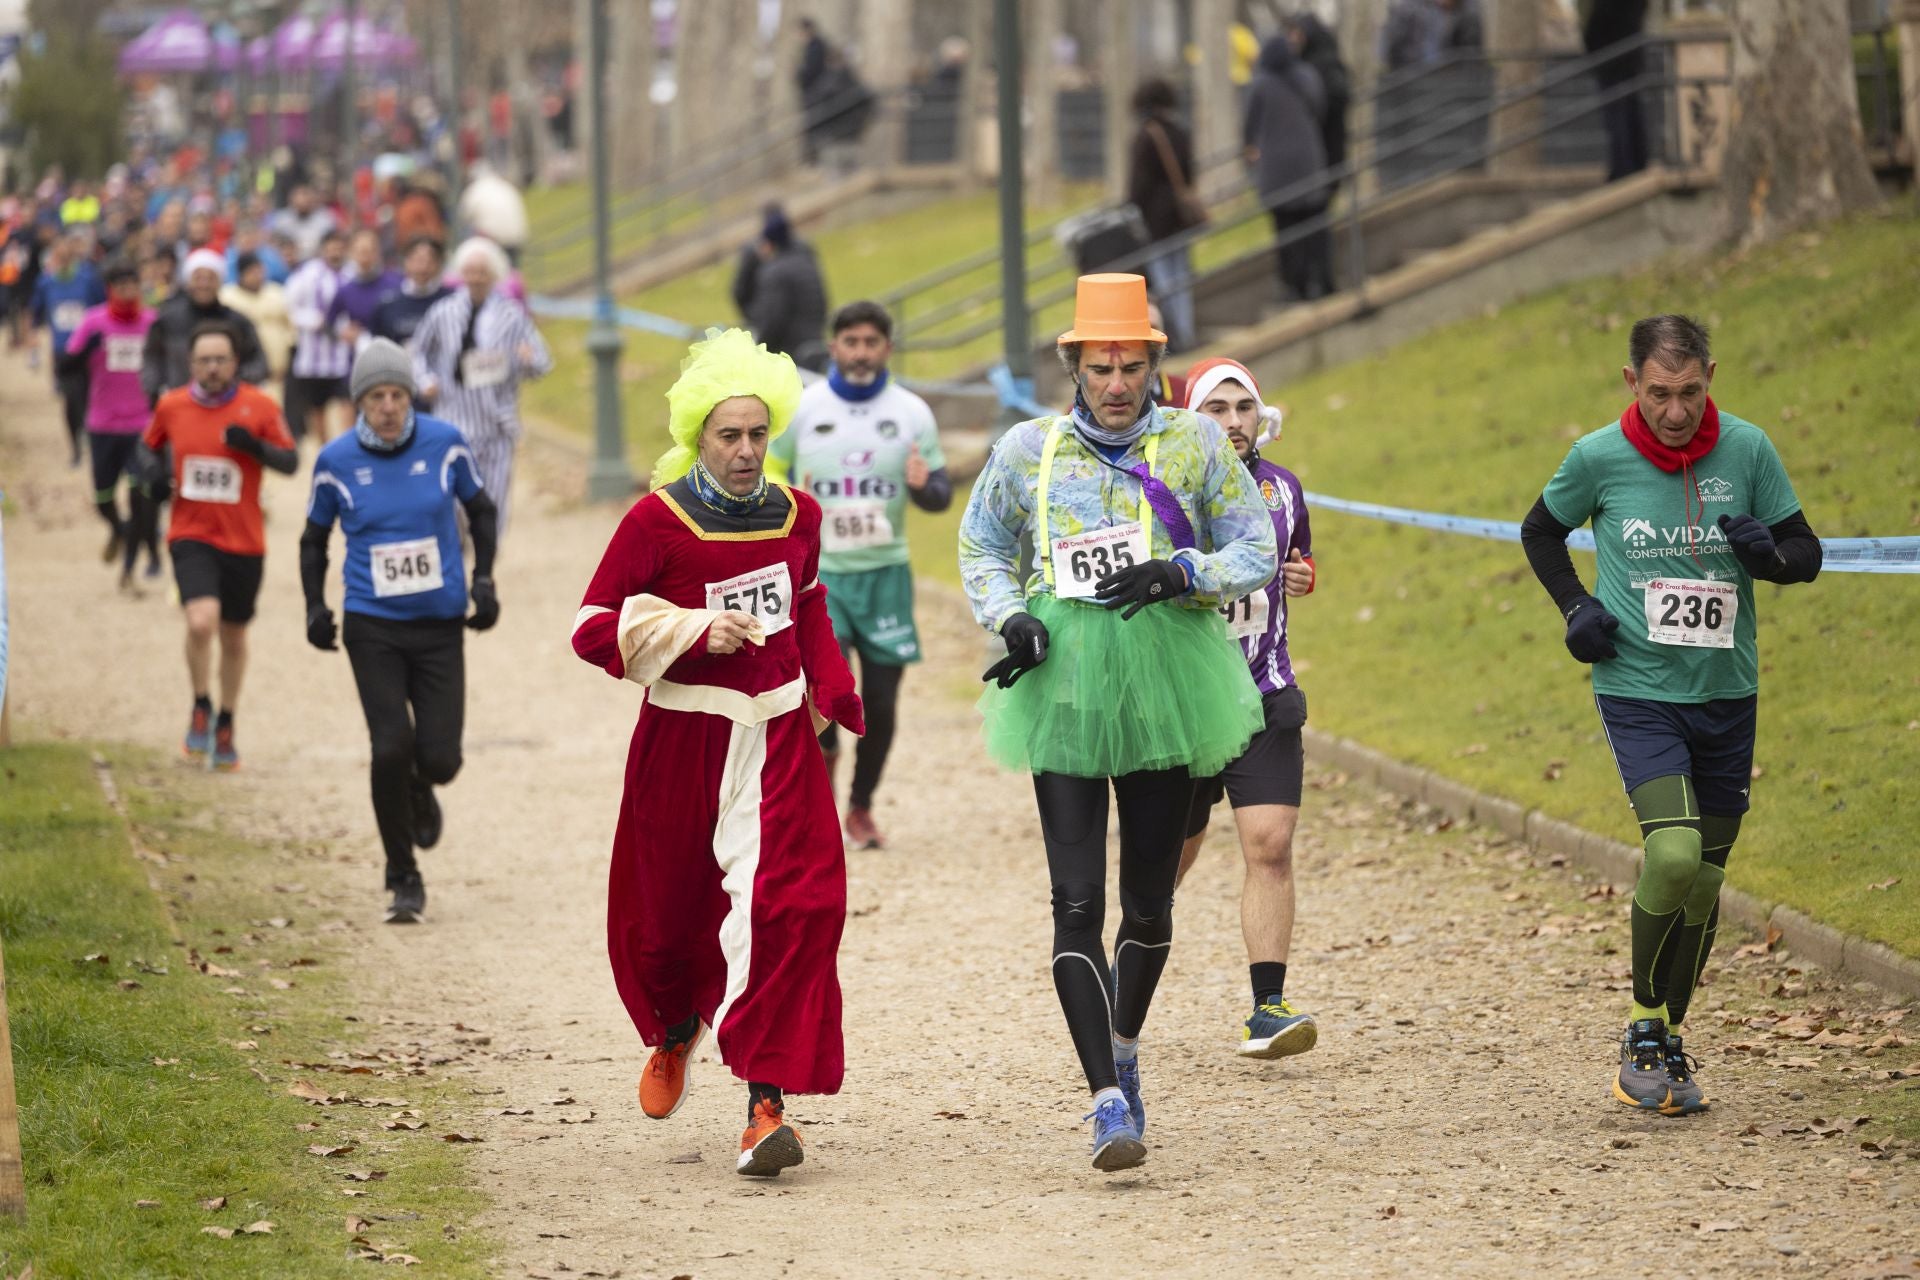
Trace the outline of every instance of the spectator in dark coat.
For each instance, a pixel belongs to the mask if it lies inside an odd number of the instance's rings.
[[[1331,194],[1324,180],[1326,161],[1320,126],[1326,107],[1324,87],[1315,69],[1297,57],[1287,36],[1278,34],[1264,43],[1249,90],[1242,137],[1247,159],[1254,168],[1254,184],[1282,242],[1278,245],[1279,271],[1284,296],[1305,300],[1318,298],[1331,290],[1331,264],[1315,262],[1314,236],[1287,233],[1323,214]]]
[[[737,273],[734,295],[752,332],[770,351],[789,354],[800,367],[823,373],[827,360],[825,337],[827,310],[826,288],[813,248],[795,238],[785,215],[776,208],[769,214],[754,248],[755,264],[744,283]]]
[[[1128,168],[1128,199],[1139,211],[1150,241],[1157,244],[1197,225],[1191,208],[1182,207],[1181,192],[1193,190],[1195,176],[1192,137],[1176,117],[1176,96],[1171,83],[1157,77],[1141,84],[1132,102],[1141,124],[1130,145]],[[1189,248],[1182,246],[1166,250],[1144,264],[1145,272],[1160,305],[1173,350],[1190,349],[1196,337]],[[1168,172],[1169,158],[1178,172]]]
[[[1381,55],[1389,71],[1436,61],[1455,51],[1479,50],[1482,44],[1482,25],[1477,0],[1395,0],[1381,31]]]
[[[224,259],[210,250],[199,250],[187,258],[185,288],[162,302],[144,342],[141,381],[150,402],[155,402],[167,391],[187,385],[191,379],[189,349],[192,332],[202,323],[217,322],[231,330],[238,364],[238,380],[257,386],[268,378],[268,366],[254,325],[247,317],[219,300],[218,293],[224,273]]]
[[[1649,162],[1649,145],[1641,95],[1636,91],[1602,104],[1602,119],[1608,136],[1608,181],[1614,181],[1644,169]],[[1645,28],[1647,0],[1595,0],[1583,30],[1583,44],[1589,55],[1639,37]],[[1645,64],[1644,46],[1636,46],[1600,63],[1594,71],[1602,96],[1641,77]]]
[[[1302,12],[1288,19],[1288,32],[1297,56],[1318,72],[1325,95],[1325,109],[1321,124],[1321,135],[1327,165],[1331,168],[1344,164],[1348,155],[1348,116],[1351,100],[1351,79],[1349,69],[1342,59],[1334,32],[1312,13]]]

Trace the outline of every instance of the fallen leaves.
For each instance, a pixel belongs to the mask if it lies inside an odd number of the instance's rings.
[[[442,1135],[442,1140],[449,1143],[478,1143],[485,1140],[478,1135],[457,1131]]]
[[[317,1144],[306,1147],[309,1154],[325,1158],[331,1158],[345,1155],[357,1150],[357,1146],[353,1144],[337,1145],[330,1145]]]
[[[1896,876],[1880,882],[1868,884],[1867,888],[1872,891],[1887,891],[1901,883],[1901,878]]]
[[[224,1195],[205,1199],[199,1202],[201,1209],[212,1212],[225,1208],[229,1199]]]
[[[690,1152],[669,1158],[665,1163],[677,1165],[684,1165],[702,1163],[702,1155],[698,1152]]]

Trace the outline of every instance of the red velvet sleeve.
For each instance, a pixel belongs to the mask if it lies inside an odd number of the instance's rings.
[[[805,543],[802,579],[805,584],[796,597],[795,629],[803,669],[813,693],[815,704],[823,708],[831,707],[836,700],[855,691],[854,679],[834,633],[826,606],[827,588],[818,581],[821,514],[817,502],[809,495],[794,490],[793,496],[800,509],[795,530]]]
[[[618,524],[583,598],[581,611],[572,634],[572,648],[582,659],[607,671],[614,678],[624,678],[624,660],[618,644],[618,626],[621,608],[629,597],[646,592],[655,577],[657,566],[655,540],[647,536],[642,526],[640,507],[637,503]]]

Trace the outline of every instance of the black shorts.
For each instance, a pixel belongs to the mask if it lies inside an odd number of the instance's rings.
[[[255,604],[262,582],[264,557],[240,555],[223,551],[207,543],[183,539],[168,544],[182,604],[198,598],[217,597],[220,603],[220,621],[225,624],[244,625],[254,617]]]
[[[291,431],[297,436],[304,435],[306,425],[305,416],[308,411],[323,409],[330,401],[350,401],[349,382],[346,377],[306,377],[289,374],[285,379],[283,391],[284,411]]]
[[[1757,696],[1686,704],[1595,694],[1595,702],[1624,787],[1629,792],[1658,777],[1683,776],[1690,778],[1703,813],[1725,817],[1747,812],[1757,725]]]
[[[91,465],[92,478],[97,500],[101,500],[100,495],[110,496],[115,492],[120,476],[130,474],[141,437],[140,433],[114,433],[89,431],[87,436]]]
[[[1188,838],[1205,831],[1211,809],[1225,796],[1234,808],[1268,805],[1300,806],[1303,791],[1304,757],[1302,730],[1307,718],[1306,698],[1297,685],[1263,695],[1264,728],[1253,739],[1245,752],[1216,776],[1196,780],[1187,828]]]

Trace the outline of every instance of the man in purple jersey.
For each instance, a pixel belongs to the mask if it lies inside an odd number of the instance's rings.
[[[1246,867],[1241,909],[1243,933],[1249,956],[1254,1012],[1243,1022],[1237,1054],[1267,1060],[1302,1053],[1316,1044],[1317,1028],[1311,1015],[1297,1012],[1285,999],[1284,986],[1295,911],[1292,842],[1302,795],[1304,761],[1302,739],[1307,703],[1294,678],[1287,645],[1288,600],[1312,593],[1315,583],[1308,516],[1302,486],[1292,472],[1262,458],[1257,450],[1279,435],[1280,413],[1263,405],[1254,375],[1238,362],[1216,358],[1195,364],[1186,376],[1186,406],[1217,421],[1250,471],[1273,520],[1282,561],[1280,572],[1262,588],[1223,607],[1231,632],[1240,644],[1262,696],[1265,725],[1241,757],[1215,777],[1196,779],[1179,871],[1182,879],[1198,856],[1212,808],[1224,795],[1233,807]]]

